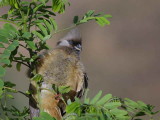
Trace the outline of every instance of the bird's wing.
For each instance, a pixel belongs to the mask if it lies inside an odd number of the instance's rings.
[[[84,79],[83,84],[81,89],[77,94],[76,96],[79,98],[80,98],[84,95],[85,91],[88,87],[88,78],[87,73],[84,73]]]

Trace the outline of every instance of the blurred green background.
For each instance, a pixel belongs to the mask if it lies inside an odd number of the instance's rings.
[[[82,34],[83,40],[83,51],[81,55],[81,59],[84,64],[89,77],[89,86],[90,90],[89,95],[92,96],[100,90],[102,90],[106,93],[111,93],[116,96],[124,98],[126,97],[130,98],[134,100],[141,100],[145,102],[156,106],[157,109],[160,109],[160,98],[159,94],[160,88],[160,25],[160,0],[68,0],[71,2],[71,6],[66,8],[65,14],[59,15],[55,18],[57,21],[60,29],[67,27],[72,25],[72,20],[74,15],[82,15],[89,10],[94,10],[98,12],[102,12],[110,14],[114,17],[110,19],[112,25],[101,28],[94,22],[90,22],[86,24],[81,25],[79,28]],[[22,67],[21,72],[17,72],[15,68],[11,69],[8,69],[7,74],[4,79],[7,81],[11,81],[17,84],[16,88],[23,91],[27,91],[29,84],[29,80],[26,76],[26,68]],[[17,105],[20,107],[24,106],[28,106],[28,99],[21,95],[16,94],[12,104]],[[48,41],[49,45],[53,48],[58,40],[66,34],[66,32],[62,32],[55,35],[52,39]],[[6,13],[8,9],[7,7],[3,8],[0,8],[0,15]],[[0,26],[4,25],[0,21]]]

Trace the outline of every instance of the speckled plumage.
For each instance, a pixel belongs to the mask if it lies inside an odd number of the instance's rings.
[[[43,80],[41,88],[40,96],[40,100],[39,107],[40,107],[58,120],[61,120],[62,115],[61,114],[60,109],[64,111],[65,106],[63,103],[55,99],[55,94],[45,89],[49,89],[52,90],[52,84],[54,84],[57,86],[70,86],[72,91],[64,96],[66,100],[69,98],[73,100],[75,96],[81,97],[84,92],[84,89],[88,86],[86,76],[83,65],[80,61],[79,58],[79,54],[73,47],[67,46],[62,46],[58,45],[55,49],[46,53],[39,58],[39,63],[37,66],[37,73],[42,75],[43,76]],[[31,117],[40,115],[37,113],[35,113],[35,111],[39,112],[39,110],[35,102],[37,98],[36,92],[33,92],[32,99],[30,99]],[[70,37],[64,37],[65,40],[72,40],[76,41],[77,40],[81,42],[81,39],[77,38],[73,35],[73,38],[71,34],[76,34],[73,31],[67,35]],[[31,89],[29,90],[36,91],[36,89],[34,81],[32,81],[30,88]]]
[[[40,64],[37,69],[38,73],[42,75],[43,77],[43,81],[50,84],[63,85],[67,86],[71,86],[71,87],[73,90],[78,92],[80,89],[78,87],[80,83],[84,83],[83,82],[84,77],[83,79],[84,68],[82,64],[79,60],[79,58],[75,51],[70,48],[66,47],[59,47],[55,49],[46,54],[44,58],[42,58]]]

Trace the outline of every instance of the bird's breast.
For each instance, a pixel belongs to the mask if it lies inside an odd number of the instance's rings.
[[[78,84],[82,82],[83,80],[83,66],[82,64],[77,57],[73,55],[69,55],[62,51],[56,51],[52,52],[46,56],[47,57],[43,59],[43,63],[38,68],[38,73],[42,75],[43,77],[44,82],[51,84],[56,84],[57,86],[62,85],[66,86],[70,86],[72,89],[77,91]]]

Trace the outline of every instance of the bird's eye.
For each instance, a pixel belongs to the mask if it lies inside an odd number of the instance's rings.
[[[60,41],[58,41],[57,44],[58,45],[62,42]]]
[[[68,39],[68,43],[71,45],[73,45],[73,41],[69,40]]]

